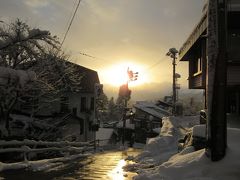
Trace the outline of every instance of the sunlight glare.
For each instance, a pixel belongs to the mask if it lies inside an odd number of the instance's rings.
[[[129,82],[129,86],[135,86],[140,85],[147,82],[147,78],[148,79],[145,73],[144,72],[144,77],[142,72],[143,70],[143,66],[141,65],[140,64],[127,62],[128,63],[115,64],[103,70],[102,71],[101,76],[102,74],[102,79],[103,83],[110,84],[117,87],[121,85],[126,83],[128,80],[127,70],[128,68],[134,72],[138,72],[139,73],[138,78],[136,81],[133,81]]]
[[[116,167],[111,171],[108,173],[108,175],[111,179],[118,180],[124,180],[124,175],[123,166],[127,165],[126,164],[126,161],[123,159],[121,159],[118,163]]]

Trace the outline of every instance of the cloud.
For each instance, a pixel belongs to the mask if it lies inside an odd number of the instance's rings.
[[[83,2],[86,4],[83,6],[87,7],[90,12],[91,16],[90,15],[92,22],[93,20],[95,24],[96,22],[96,20],[101,21],[116,21],[119,17],[119,11],[116,5],[115,7],[111,2],[107,1],[91,0],[92,1],[87,1]]]
[[[44,7],[48,5],[49,5],[49,1],[45,0],[25,0],[24,3],[28,6],[32,8],[37,8]]]

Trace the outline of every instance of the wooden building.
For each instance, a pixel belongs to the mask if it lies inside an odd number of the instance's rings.
[[[32,101],[25,103],[18,103],[15,108],[16,112],[20,114],[30,115],[34,109],[38,109],[34,115],[35,117],[44,118],[52,118],[60,124],[58,128],[62,129],[63,134],[64,138],[68,140],[87,141],[94,140],[96,129],[97,124],[95,116],[95,99],[96,97],[95,86],[100,83],[99,78],[97,72],[91,69],[67,61],[62,65],[65,65],[65,68],[72,67],[72,72],[79,80],[79,82],[72,86],[70,80],[67,88],[65,88],[64,92],[59,93],[54,101],[46,102],[44,96],[37,99],[36,103]],[[64,73],[62,72],[56,72],[54,73]],[[65,85],[67,83],[62,83]]]
[[[227,13],[227,64],[227,112],[240,115],[240,25],[239,21],[240,17],[240,2],[237,0],[228,0]],[[207,69],[211,68],[207,61],[208,57],[207,46],[208,35],[207,33],[208,23],[207,4],[204,8],[202,17],[186,41],[182,46],[179,51],[179,57],[180,61],[189,61],[189,74],[188,81],[190,89],[206,89],[207,85],[206,86]]]
[[[166,110],[151,102],[142,101],[138,101],[137,103],[133,105],[135,109],[134,123],[135,127],[135,141],[138,142],[142,143],[146,143],[146,139],[149,138],[159,135],[159,134],[160,133],[155,131],[162,127],[162,118],[165,117],[169,116],[172,114],[170,112]]]

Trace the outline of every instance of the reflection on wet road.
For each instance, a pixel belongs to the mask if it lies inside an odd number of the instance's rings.
[[[38,180],[46,180],[50,179],[59,180],[83,180],[81,179],[88,180],[100,179],[109,180],[127,180],[131,179],[136,174],[128,172],[123,171],[122,167],[131,162],[124,160],[129,156],[135,156],[140,153],[141,150],[137,149],[130,148],[124,151],[109,151],[95,154],[84,159],[74,162],[76,161],[66,164],[62,165],[62,167],[55,168],[44,172],[35,172],[24,170],[17,170],[12,171],[4,172],[4,174],[0,176],[7,180],[25,180],[29,179]]]

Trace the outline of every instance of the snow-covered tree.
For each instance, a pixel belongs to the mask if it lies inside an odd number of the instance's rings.
[[[81,80],[84,75],[78,68],[78,66],[66,60],[68,58],[65,54],[61,54],[56,57],[54,52],[50,52],[52,53],[45,54],[40,61],[36,62],[30,69],[35,72],[37,76],[37,80],[34,82],[34,86],[28,94],[28,98],[31,94],[31,101],[27,103],[33,104],[41,97],[41,101],[38,102],[40,106],[36,109],[32,108],[32,113],[35,113],[54,102],[59,101],[61,96],[66,92],[77,92],[81,90]]]
[[[96,100],[96,106],[98,107],[96,107],[98,111],[106,111],[108,107],[108,98],[104,92],[102,93],[101,94]]]
[[[27,89],[27,84],[31,82],[35,79],[35,73],[31,71],[16,70],[9,68],[4,67],[0,67],[0,116],[1,122],[0,120],[1,125],[0,127],[5,127],[7,130],[9,135],[10,131],[9,130],[9,115],[14,106],[17,101],[18,97],[20,96],[23,91],[23,89]],[[0,131],[4,132],[4,128]]]
[[[56,36],[51,36],[50,32],[34,28],[32,28],[25,23],[18,19],[16,21],[10,24],[2,23],[0,25],[0,65],[2,73],[0,75],[0,97],[1,101],[0,106],[0,118],[1,128],[4,125],[10,135],[9,124],[9,115],[13,109],[14,105],[17,103],[29,103],[30,105],[41,97],[45,97],[46,103],[42,103],[42,107],[50,102],[56,100],[59,94],[67,90],[78,91],[80,87],[81,80],[81,76],[76,65],[65,60],[67,57],[59,49],[60,45]],[[37,109],[33,109],[31,113],[33,114],[41,108],[39,105]]]
[[[13,69],[26,68],[26,69],[37,61],[45,53],[48,48],[59,48],[59,43],[56,36],[51,36],[49,31],[42,30],[34,28],[30,28],[27,24],[18,19],[11,24],[1,23],[0,30],[0,65],[3,66],[13,68]],[[24,63],[28,63],[25,65],[24,67]]]

